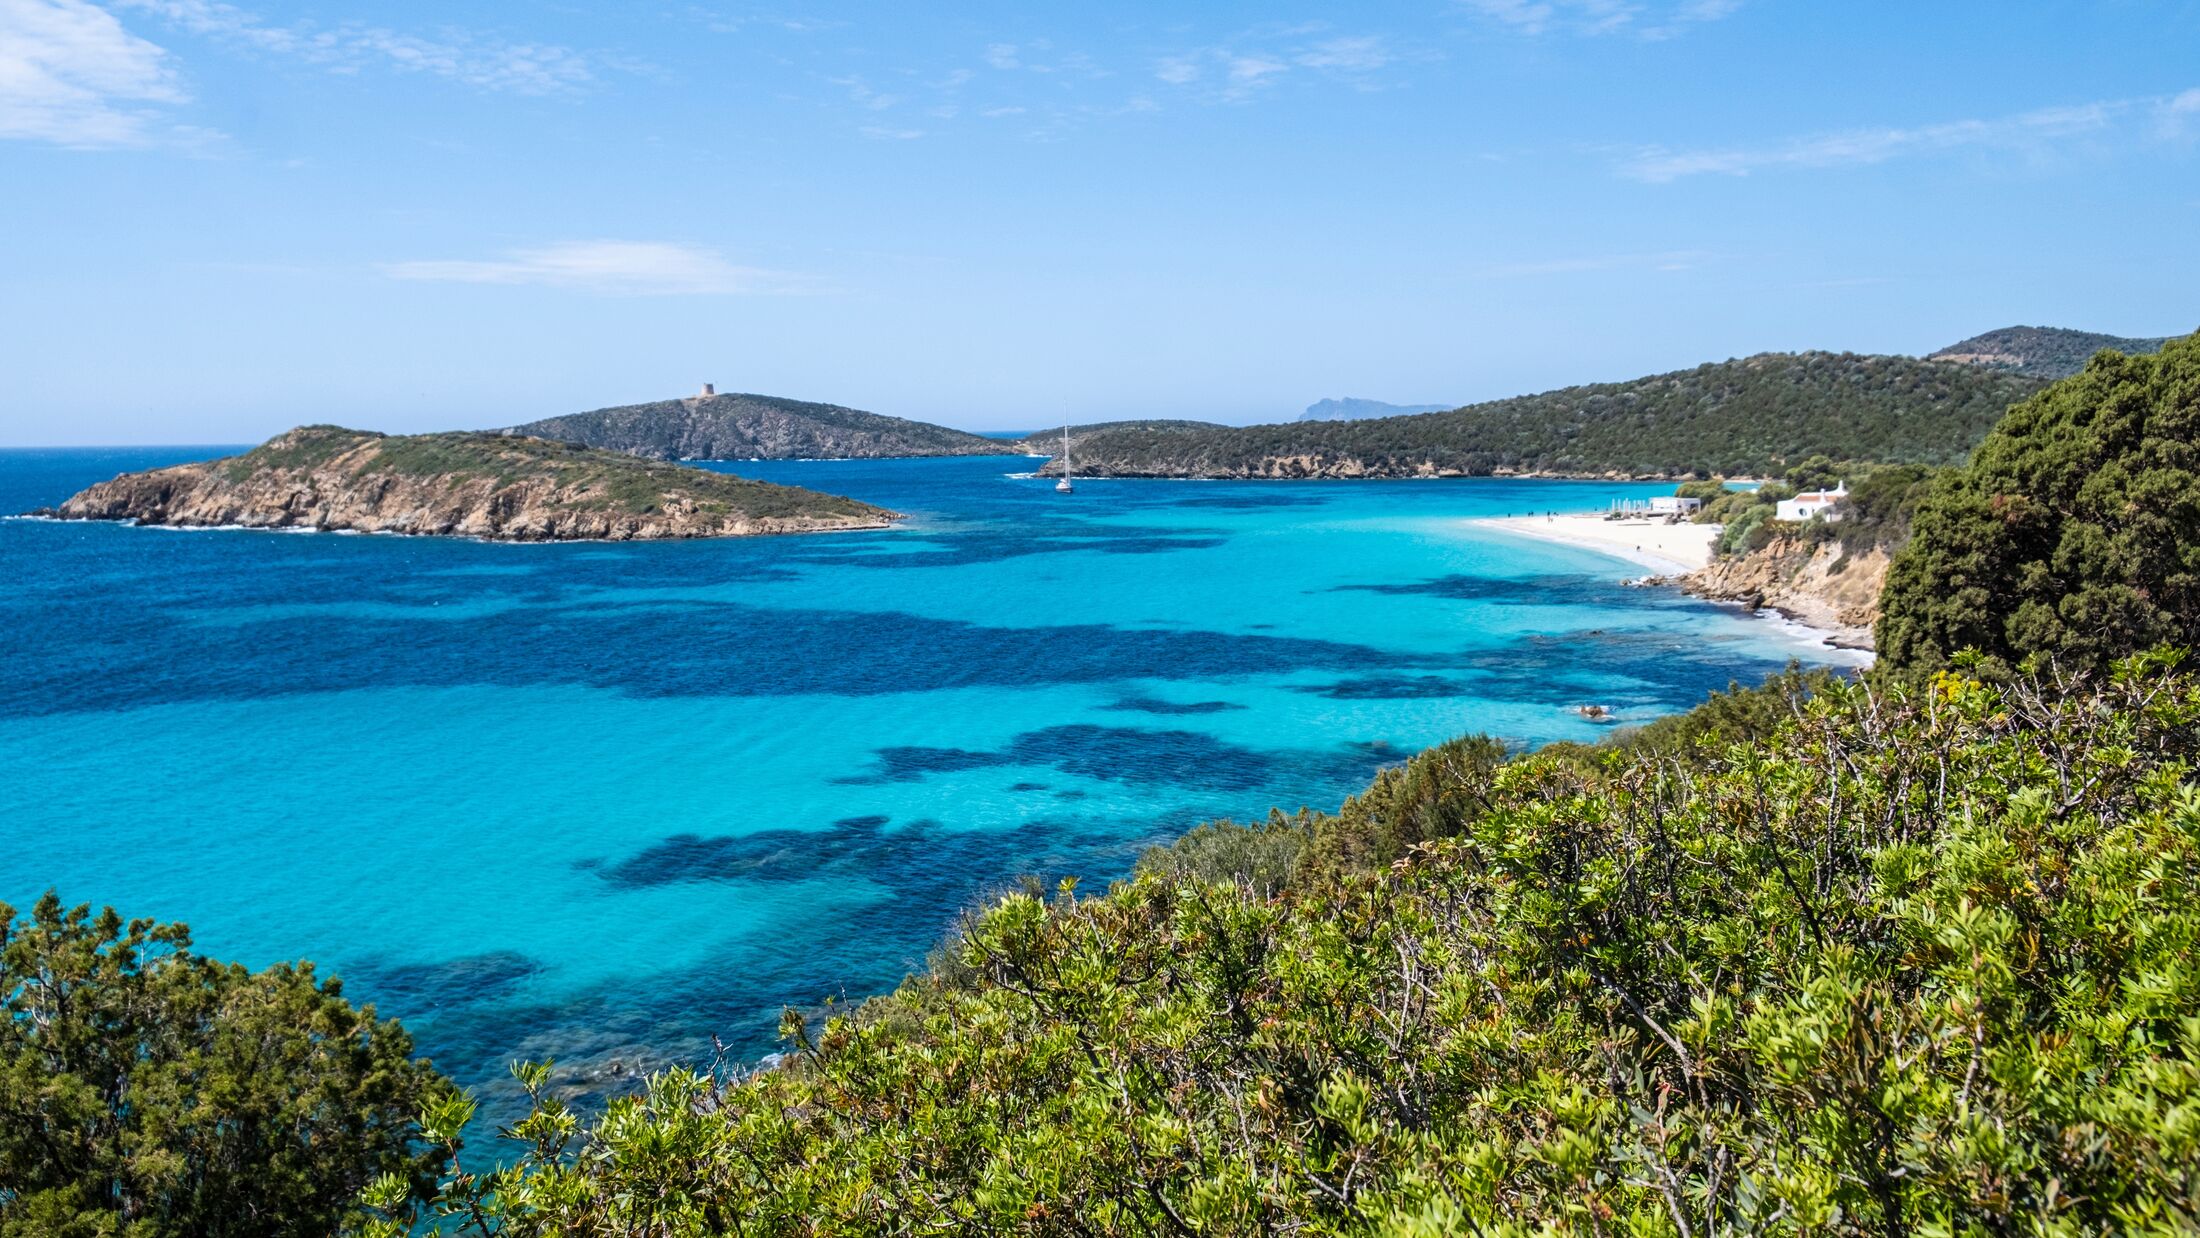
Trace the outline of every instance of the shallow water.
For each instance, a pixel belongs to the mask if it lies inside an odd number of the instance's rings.
[[[409,1025],[439,1064],[470,1084],[496,1080],[512,1056],[555,1056],[591,1080],[705,1053],[714,1034],[743,1056],[770,1051],[780,1008],[883,991],[919,962],[964,904],[1023,873],[1116,878],[1145,846],[1207,818],[1334,803],[1413,749],[1475,730],[1524,746],[1600,733],[1569,707],[1597,701],[1634,720],[1684,708],[1732,680],[1840,656],[1779,627],[1663,591],[1622,588],[1629,567],[1605,556],[1465,528],[1465,516],[1592,508],[1666,487],[1541,481],[1290,483],[1083,482],[1067,497],[1008,458],[715,465],[881,503],[913,517],[889,533],[641,545],[500,545],[444,540],[1,521],[0,899],[23,906],[44,890],[192,925],[202,950],[255,963],[311,958]],[[0,452],[0,511],[24,511],[122,470],[206,456],[206,449]]]

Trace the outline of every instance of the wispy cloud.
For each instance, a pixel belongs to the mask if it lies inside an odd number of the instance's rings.
[[[203,131],[177,129],[167,123],[168,110],[190,100],[166,51],[127,31],[112,14],[83,0],[0,0],[0,139],[31,140],[78,148],[147,146]]]
[[[1374,36],[1353,36],[1322,40],[1297,53],[1294,59],[1301,67],[1345,73],[1369,73],[1385,68],[1398,57],[1381,38]]]
[[[2200,127],[2200,88],[2195,88],[2159,101],[2155,109],[2155,117],[2158,130],[2163,137],[2174,140],[2183,139]]]
[[[2151,114],[2162,127],[2175,125],[2181,100],[2193,95],[2192,111],[2200,114],[2200,90],[2178,96],[2104,101],[2039,109],[2003,118],[1958,120],[1919,126],[1848,130],[1791,139],[1762,146],[1695,150],[1646,149],[1621,162],[1619,172],[1633,179],[1659,184],[1697,175],[1745,176],[1760,171],[1833,168],[1879,164],[1897,159],[1981,148],[2045,154],[2059,143],[2129,129],[2132,117]]]
[[[1679,272],[1694,269],[1714,257],[1708,251],[1681,250],[1643,253],[1586,255],[1546,260],[1506,264],[1485,269],[1480,274],[1483,278],[1498,279],[1527,278],[1631,269],[1664,272]]]
[[[1320,25],[1255,31],[1226,43],[1163,56],[1153,63],[1153,77],[1172,87],[1198,87],[1194,96],[1222,102],[1242,102],[1297,71],[1306,71],[1371,89],[1378,73],[1404,60],[1427,58],[1419,53],[1405,54],[1377,35],[1311,37],[1325,32]]]
[[[113,0],[118,7],[146,11],[189,33],[222,40],[266,54],[290,58],[338,72],[351,73],[373,67],[442,77],[486,90],[545,95],[574,89],[589,83],[595,75],[587,58],[576,50],[552,44],[508,41],[457,30],[441,30],[432,38],[365,23],[347,23],[325,28],[307,22],[277,24],[219,0]]]
[[[1629,34],[1648,39],[1671,38],[1692,26],[1724,19],[1739,10],[1745,0],[1681,0],[1654,4],[1648,0],[1460,0],[1466,9],[1500,26],[1532,37],[1555,31],[1592,35]]]
[[[733,264],[715,249],[673,243],[608,240],[566,242],[512,252],[500,258],[484,260],[422,260],[393,263],[384,268],[386,274],[399,280],[560,287],[601,294],[635,296],[674,295],[782,294],[816,290],[804,277]]]

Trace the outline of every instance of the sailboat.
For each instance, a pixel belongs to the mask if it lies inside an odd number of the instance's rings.
[[[1072,493],[1074,489],[1070,471],[1070,447],[1069,428],[1066,424],[1063,430],[1062,477],[1054,489],[1059,493]]]

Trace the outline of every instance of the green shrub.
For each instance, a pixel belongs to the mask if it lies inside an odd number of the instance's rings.
[[[195,956],[184,927],[66,908],[50,892],[19,922],[14,908],[0,903],[0,1237],[75,1235],[129,1238],[321,1238],[357,1213],[361,1188],[385,1174],[397,1195],[430,1188],[443,1151],[415,1148],[413,1117],[446,1087],[425,1062],[413,1061],[406,1033],[343,1000],[336,981],[318,982],[310,965],[252,972]]]
[[[1919,672],[1946,665],[1962,650],[1976,649],[1990,673],[2005,674],[2031,656],[2051,657],[2066,667],[2091,667],[2160,643],[2187,645],[2200,638],[2200,338],[2187,337],[2146,358],[2102,353],[2081,372],[2015,407],[1984,441],[1968,465],[1943,474],[1915,515],[1913,536],[1890,569],[1878,632],[1879,652],[1892,667]]]

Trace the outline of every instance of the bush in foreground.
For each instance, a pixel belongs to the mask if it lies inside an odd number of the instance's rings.
[[[2052,657],[2067,667],[2093,667],[2159,643],[2200,643],[2200,337],[2186,337],[2151,357],[2101,353],[2080,373],[2013,407],[1963,468],[1946,471],[1914,517],[1912,538],[1890,567],[1876,640],[1889,666],[1927,671],[1946,665],[1963,650],[1976,649],[1990,673],[2005,674],[2031,656]]]
[[[546,1095],[515,1130],[517,1162],[477,1176],[454,1172],[426,1214],[405,1208],[398,1179],[376,1190],[385,1238],[423,1223],[450,1233],[616,1235],[851,1233],[1232,1234],[2183,1233],[2200,1224],[2200,795],[2190,764],[2200,743],[2200,681],[2154,660],[2105,679],[1987,684],[1946,675],[1914,688],[1820,683],[1766,734],[1424,769],[1399,780],[1452,778],[1445,836],[1362,873],[1316,864],[1279,883],[1270,846],[1237,848],[1276,891],[1156,870],[1096,898],[1009,896],[965,934],[961,984],[911,980],[899,993],[813,1027],[791,1018],[792,1063],[742,1079],[672,1072],[588,1125]],[[467,1112],[457,1101],[429,1113],[429,1131],[454,1151]]]
[[[443,1153],[415,1147],[414,1118],[442,1085],[400,1028],[344,1001],[336,982],[317,983],[311,965],[254,972],[195,956],[186,928],[66,907],[49,892],[24,919],[0,902],[0,1236],[7,1238],[322,1238],[359,1213],[359,1191],[381,1173],[406,1190],[431,1187]]]

